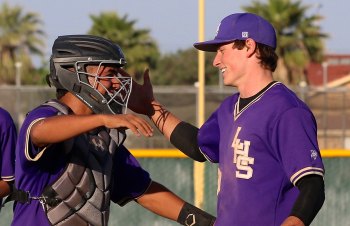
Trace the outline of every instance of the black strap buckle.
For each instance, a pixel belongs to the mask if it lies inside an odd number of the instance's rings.
[[[30,203],[31,201],[30,195],[29,191],[17,190],[15,187],[14,190],[8,195],[4,201],[1,206],[4,207],[4,205],[8,202],[12,201],[16,201],[22,203]]]

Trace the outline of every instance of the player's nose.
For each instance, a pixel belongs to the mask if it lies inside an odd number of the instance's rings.
[[[111,80],[113,90],[114,89],[119,89],[121,87],[121,83],[119,79],[117,77],[113,77]]]
[[[213,60],[213,63],[212,63],[214,67],[219,67],[219,66],[221,62],[220,59],[220,55],[219,57],[220,53],[218,52],[217,52]]]

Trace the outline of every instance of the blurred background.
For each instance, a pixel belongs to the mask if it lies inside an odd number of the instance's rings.
[[[198,40],[200,2],[205,10],[203,22],[205,39],[213,38],[220,20],[231,13],[247,11],[259,14],[269,20],[277,30],[278,44],[277,52],[280,57],[277,70],[274,74],[276,80],[281,81],[297,93],[309,106],[315,115],[318,126],[318,138],[326,169],[326,202],[312,225],[319,226],[347,225],[350,219],[347,206],[350,201],[350,124],[350,46],[347,39],[350,35],[350,30],[345,27],[349,18],[347,10],[350,3],[338,0],[331,1],[319,0],[276,0],[254,1],[240,0],[192,1],[184,0],[170,1],[152,0],[144,1],[98,0],[52,1],[30,0],[0,0],[0,106],[9,111],[19,128],[27,112],[46,100],[55,97],[55,90],[47,86],[45,78],[49,71],[48,63],[53,42],[59,35],[76,34],[87,34],[98,35],[112,40],[122,47],[128,62],[126,69],[139,82],[145,67],[151,68],[151,78],[157,99],[183,120],[200,125],[199,114],[198,52],[191,45]],[[204,163],[199,174],[193,161],[180,154],[159,132],[153,138],[139,138],[130,134],[125,145],[133,151],[145,169],[149,170],[154,180],[159,181],[188,201],[192,202],[210,212],[216,214],[217,165]],[[206,53],[204,58],[205,104],[203,116],[206,120],[223,99],[237,90],[223,86],[219,72],[211,64],[214,54]],[[144,210],[135,203],[131,203],[122,208],[112,204],[111,225],[178,225]],[[0,225],[9,225],[12,217],[11,204],[7,204],[0,214]]]

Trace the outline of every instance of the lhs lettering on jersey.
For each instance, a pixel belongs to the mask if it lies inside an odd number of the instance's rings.
[[[253,174],[253,170],[251,166],[250,165],[254,164],[254,158],[250,157],[249,158],[249,153],[250,141],[241,141],[238,137],[239,134],[242,128],[238,127],[232,143],[232,146],[234,150],[234,154],[233,163],[236,164],[236,177],[239,178],[245,179],[249,179],[251,178]]]

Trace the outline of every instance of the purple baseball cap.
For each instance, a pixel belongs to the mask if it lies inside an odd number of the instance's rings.
[[[250,38],[259,43],[264,44],[273,48],[276,49],[276,34],[275,30],[271,24],[266,20],[259,16],[255,14],[249,13],[235,13],[237,14],[232,14],[224,18],[221,22],[218,28],[217,33],[214,39],[207,41],[194,43],[194,47],[197,49],[210,52],[216,52],[219,46],[230,43],[236,40],[245,40]]]

